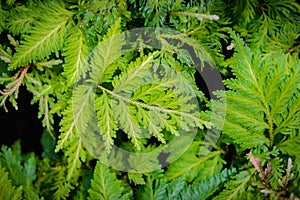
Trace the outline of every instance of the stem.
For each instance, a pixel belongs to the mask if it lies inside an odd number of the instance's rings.
[[[4,92],[0,90],[0,94],[5,95],[3,96],[8,96],[12,94],[17,90],[18,90],[28,70],[30,66],[30,64],[27,65],[26,64],[19,77],[19,78],[16,79],[17,82],[16,83],[14,86],[15,87],[10,88],[9,90]],[[17,75],[20,73],[18,70]]]
[[[219,16],[215,15],[203,14],[197,13],[193,13],[186,11],[182,11],[184,12],[171,12],[170,15],[175,15],[177,16],[182,15],[194,17],[200,18],[204,18],[212,20],[219,20]]]
[[[188,117],[192,119],[196,122],[199,123],[199,122],[203,124],[207,127],[210,127],[210,123],[206,121],[200,119],[194,116],[187,113],[181,112],[175,110],[162,108],[162,107],[147,105],[147,104],[136,101],[130,100],[132,99],[127,98],[115,93],[114,92],[107,89],[100,85],[98,85],[96,86],[102,90],[102,91],[106,92],[115,97],[131,104],[137,106],[139,106],[145,109],[151,110],[155,110],[160,112],[176,114],[177,115],[182,115]]]

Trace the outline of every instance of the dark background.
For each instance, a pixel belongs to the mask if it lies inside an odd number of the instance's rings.
[[[12,107],[10,102],[6,101],[6,105],[8,109],[8,112],[5,111],[3,107],[0,107],[0,146],[4,145],[11,146],[16,140],[20,139],[23,152],[27,152],[34,151],[40,155],[42,148],[40,141],[41,136],[43,129],[41,120],[37,118],[38,112],[38,104],[32,105],[31,106],[30,102],[32,98],[32,94],[27,91],[24,87],[20,87],[18,98],[17,100],[18,104],[18,110]]]

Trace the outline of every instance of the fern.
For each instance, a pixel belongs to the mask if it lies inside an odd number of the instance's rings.
[[[10,189],[6,188],[8,193],[8,197],[19,199],[24,199],[22,198],[29,199],[38,200],[40,199],[35,188],[34,189],[33,183],[36,179],[36,160],[33,154],[28,155],[25,159],[21,154],[20,142],[14,144],[12,148],[8,148],[2,145],[2,152],[0,153],[1,157],[0,164],[0,171],[4,173],[3,176],[3,180],[5,180],[8,182],[5,184],[3,184],[3,189],[8,186],[11,185],[12,188],[16,193],[11,196],[9,196],[13,194],[9,194]],[[7,180],[7,174],[5,171],[9,172],[8,173],[9,180]],[[7,193],[3,192],[0,192],[1,195]]]
[[[17,48],[16,52],[13,57],[10,66],[10,70],[13,70],[25,64],[38,61],[47,57],[53,52],[58,56],[58,51],[62,49],[66,26],[68,22],[72,16],[72,13],[64,8],[63,6],[57,3],[52,3],[48,7],[44,7],[45,11],[40,17],[40,20],[36,22],[35,28],[30,31],[30,35],[26,35],[24,42]]]
[[[118,19],[112,27],[108,30],[107,34],[103,37],[103,41],[100,41],[93,51],[93,53],[91,63],[92,70],[91,75],[92,80],[93,80],[97,83],[102,80],[105,72],[109,66],[111,64],[124,53],[122,51],[121,49],[123,44],[125,44],[123,40],[124,38],[123,34],[120,34],[120,27],[121,19]]]
[[[7,99],[17,109],[17,98],[25,87],[32,95],[31,104],[38,104],[39,110],[38,117],[45,129],[41,141],[43,148],[42,154],[22,154],[19,143],[10,148],[3,145],[0,155],[0,198],[17,199],[204,199],[299,199],[300,162],[299,141],[300,108],[299,87],[300,83],[299,52],[299,4],[294,0],[249,0],[232,2],[223,0],[191,1],[142,0],[66,1],[57,0],[40,2],[33,0],[25,1],[5,0],[0,3],[0,33],[4,36],[0,42],[0,105],[7,109]],[[211,87],[198,81],[198,70],[209,65],[214,66],[224,75],[226,90],[214,92],[219,99],[209,101]],[[204,81],[211,78],[200,73]],[[249,161],[246,155],[252,155]]]
[[[235,142],[246,148],[257,147],[255,146],[267,144],[272,148],[274,144],[274,136],[279,133],[284,134],[289,134],[289,131],[295,128],[294,123],[298,123],[299,119],[295,106],[299,100],[299,90],[296,85],[299,85],[299,68],[296,67],[298,62],[296,61],[289,63],[284,62],[284,56],[268,57],[261,59],[260,52],[253,52],[247,47],[245,47],[241,39],[233,32],[232,37],[234,37],[236,53],[228,62],[232,68],[232,70],[237,79],[230,79],[225,81],[226,86],[234,91],[226,91],[226,118],[223,130],[229,137],[233,138]],[[220,109],[224,109],[224,103],[217,102],[216,107]],[[294,110],[293,119],[290,120],[289,109]],[[223,93],[219,91],[218,95],[225,101],[225,97]],[[291,72],[285,73],[286,68]],[[242,139],[247,135],[248,140]],[[268,132],[267,136],[263,133]]]
[[[300,170],[299,166],[300,162],[300,149],[299,142],[300,136],[298,135],[296,136],[292,136],[288,139],[284,141],[278,145],[278,149],[285,154],[295,157],[294,162],[295,160],[296,165],[294,169],[295,169],[296,173],[295,175],[295,179],[299,179],[300,177]]]
[[[85,78],[84,74],[85,75],[88,69],[88,65],[87,61],[88,57],[87,52],[88,48],[87,48],[83,33],[82,32],[79,28],[73,28],[73,29],[69,31],[67,38],[65,42],[64,51],[63,55],[65,56],[64,73],[66,77],[69,81],[68,80],[68,84],[72,85],[76,82],[80,80],[81,76],[84,76],[81,78]]]
[[[199,182],[195,182],[190,185],[187,184],[184,177],[176,178],[169,182],[165,180],[160,171],[154,172],[151,176],[147,176],[145,185],[139,186],[136,195],[136,199],[163,199],[161,200],[168,199],[209,199],[210,195],[217,191],[221,184],[228,180],[230,176],[236,174],[235,170],[229,171],[225,170],[221,173],[208,178],[204,181]]]
[[[171,180],[178,177],[183,176],[187,179],[185,180],[189,182],[195,181],[194,180],[196,176],[199,181],[208,175],[212,176],[214,174],[220,171],[222,166],[222,160],[220,156],[220,152],[216,151],[215,152],[211,152],[207,155],[202,157],[197,154],[199,150],[199,142],[194,142],[188,150],[176,161],[171,165],[169,166],[167,171],[166,171],[165,175],[168,180]]]
[[[0,164],[0,198],[4,200],[15,200],[22,199],[22,186],[16,187],[12,185],[11,181],[8,177],[8,174],[2,166]]]
[[[0,32],[1,34],[3,30],[4,30],[6,25],[5,24],[6,17],[8,14],[8,12],[2,9],[2,7],[0,4]]]
[[[163,139],[159,132],[162,128],[166,127],[167,130],[176,135],[178,130],[175,128],[175,124],[180,125],[182,129],[189,130],[189,127],[192,127],[196,125],[202,127],[202,123],[208,126],[209,123],[200,119],[193,110],[196,107],[188,102],[193,99],[191,96],[187,96],[181,87],[183,87],[180,82],[180,77],[170,71],[169,76],[160,80],[156,77],[151,75],[151,61],[154,56],[150,56],[142,60],[138,60],[134,63],[130,64],[128,71],[114,80],[113,84],[114,90],[110,91],[101,86],[98,86],[102,91],[112,95],[112,107],[117,115],[116,120],[122,125],[121,127],[124,131],[129,133],[133,143],[139,149],[140,144],[137,139],[140,134],[140,124],[143,123],[144,128],[148,127],[148,130],[161,141],[163,141]],[[177,81],[178,88],[171,90],[170,89],[168,84],[173,84]],[[157,93],[157,97],[151,97],[149,91]],[[136,119],[135,115],[142,117],[143,121]],[[137,87],[143,81],[147,82],[143,86]],[[175,96],[180,97],[177,99],[171,99]],[[158,119],[161,121],[153,121],[153,119]],[[166,120],[168,115],[170,120]],[[151,112],[144,112],[148,110]],[[182,112],[183,109],[186,113]],[[170,70],[166,68],[165,70]]]
[[[69,126],[65,127],[67,129],[62,129],[63,133],[59,136],[60,138],[55,150],[56,152],[63,148],[67,150],[68,152],[68,166],[69,172],[68,170],[67,180],[69,180],[73,177],[76,177],[76,173],[78,168],[81,166],[81,162],[86,160],[85,159],[86,154],[83,148],[83,146],[82,141],[76,129],[76,123],[79,117],[77,114],[75,119],[72,118],[73,114],[72,110],[68,109],[66,112],[71,116],[65,116],[65,120],[69,120]]]
[[[241,199],[243,196],[245,191],[249,185],[250,181],[250,177],[251,177],[248,171],[243,171],[234,176],[234,180],[232,180],[226,183],[225,184],[226,189],[225,189],[217,196],[212,199],[216,200],[220,199],[226,199],[230,200],[235,199]]]
[[[89,195],[90,193],[89,199],[102,199],[106,200],[111,199],[111,200],[118,199],[129,199],[131,195],[131,192],[127,191],[126,187],[122,181],[117,179],[115,174],[114,174],[105,166],[99,162],[98,161],[95,169],[94,176],[94,177],[91,183],[91,187],[89,190]]]
[[[181,192],[180,190],[180,195],[175,199],[196,199],[194,200],[203,199],[210,199],[221,187],[228,179],[235,174],[236,174],[236,170],[235,169],[231,170],[224,169],[221,173],[216,173],[215,175],[211,176],[200,182],[195,182],[187,187],[185,187]]]
[[[166,195],[167,194],[166,191],[167,185],[165,180],[160,178],[162,177],[161,170],[157,170],[159,171],[156,171],[146,177],[146,184],[137,188],[136,197],[134,198],[139,199],[148,199],[152,200],[157,199],[163,199]],[[182,186],[182,182],[180,183],[176,182],[175,187],[181,188]]]
[[[199,118],[195,105],[192,104],[192,94],[185,94],[186,83],[181,79],[180,74],[178,74],[167,67],[163,67],[164,74],[156,75],[153,76],[153,67],[156,57],[155,53],[143,58],[139,58],[134,62],[130,63],[126,70],[122,71],[119,76],[116,76],[111,83],[113,88],[113,91],[100,85],[96,85],[104,95],[96,97],[95,104],[98,116],[98,125],[105,143],[105,147],[108,151],[113,143],[113,139],[116,135],[116,130],[121,129],[128,134],[128,136],[137,149],[141,149],[140,136],[141,132],[140,125],[144,128],[148,127],[149,132],[156,136],[160,141],[164,141],[163,136],[159,133],[164,127],[173,134],[177,134],[178,131],[176,126],[180,125],[181,128],[188,131],[191,127],[200,126],[198,127],[209,126],[209,123]],[[98,82],[102,83],[103,79],[109,81],[106,77],[106,71],[110,77],[111,72],[109,68],[112,63],[124,53],[121,49],[122,45],[122,35],[116,35],[119,31],[120,21],[117,21],[115,25],[109,30],[107,34],[94,50],[92,55],[91,62],[92,70],[90,74],[91,80],[86,81],[85,85],[80,85],[74,90],[73,101],[73,111],[74,119],[65,129],[68,136],[76,126],[78,132],[88,134],[87,128],[93,115],[93,111],[89,105],[94,105],[93,96],[93,84]],[[150,91],[157,93],[156,98],[151,97]],[[146,120],[140,121],[135,116],[140,116]],[[144,81],[147,82],[141,87],[136,87]],[[101,103],[108,105],[105,111]],[[178,88],[170,89],[176,83]],[[152,120],[158,118],[157,122]],[[87,138],[94,137],[86,135]],[[72,115],[69,109],[70,118]],[[120,127],[115,126],[120,123]],[[60,142],[58,147],[61,148]],[[173,99],[175,95],[176,99]]]
[[[39,8],[43,8],[43,4],[39,3],[38,5],[34,5],[30,3],[26,5],[28,6],[21,5],[17,6],[12,10],[10,12],[8,20],[8,28],[13,35],[17,35],[21,34],[23,37],[23,34],[27,34],[32,29],[35,22],[41,14],[42,13],[42,9],[37,9]]]

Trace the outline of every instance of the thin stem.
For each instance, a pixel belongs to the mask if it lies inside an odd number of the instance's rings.
[[[186,11],[182,11],[184,12],[171,12],[170,15],[174,15],[178,16],[182,15],[194,17],[199,18],[204,18],[212,20],[219,20],[219,16],[215,15],[204,14],[198,13],[193,13]]]
[[[203,124],[207,127],[210,127],[211,123],[203,120],[187,113],[181,112],[175,110],[162,108],[162,107],[147,105],[147,104],[136,101],[134,101],[130,99],[115,93],[114,92],[107,89],[100,85],[98,85],[96,86],[102,90],[102,91],[106,92],[115,97],[129,103],[133,105],[139,106],[146,109],[151,110],[155,110],[160,112],[176,114],[177,115],[182,115],[188,117],[192,119],[196,122],[199,123],[199,122]]]
[[[0,94],[2,94],[4,96],[8,96],[12,94],[19,89],[20,85],[21,85],[24,78],[30,66],[30,64],[27,65],[26,64],[22,71],[20,75],[19,78],[16,79],[16,81],[17,81],[15,85],[7,91],[4,92],[0,90]],[[19,75],[20,72],[18,71],[17,73],[15,76],[18,75]]]

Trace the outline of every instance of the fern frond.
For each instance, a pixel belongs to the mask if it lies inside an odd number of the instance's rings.
[[[26,35],[23,42],[18,46],[10,64],[9,70],[13,70],[25,64],[38,61],[47,57],[53,52],[57,55],[62,48],[65,36],[66,26],[72,15],[72,13],[64,8],[63,6],[57,3],[49,4],[49,7],[45,7],[44,14],[41,15],[40,20],[36,22],[35,27],[30,30],[30,35]]]
[[[81,163],[86,161],[86,153],[83,146],[82,141],[79,137],[79,139],[75,138],[78,140],[72,142],[72,146],[71,143],[67,150],[65,150],[65,154],[67,155],[68,167],[67,181],[68,180],[69,180],[73,177],[78,177],[79,175],[75,173],[78,173],[78,169],[81,167]]]
[[[74,189],[74,186],[71,185],[69,181],[68,183],[65,178],[65,175],[62,170],[61,173],[55,177],[54,183],[55,185],[51,188],[49,188],[53,191],[52,196],[53,199],[58,200],[64,199],[64,200],[68,198],[72,189]]]
[[[236,4],[232,7],[234,8],[233,12],[236,17],[233,19],[236,20],[242,25],[245,25],[255,18],[256,14],[258,11],[259,10],[258,7],[259,4],[257,0],[245,0],[247,1],[243,1],[233,2]]]
[[[16,142],[13,146],[12,148],[7,148],[6,146],[2,146],[1,158],[0,163],[0,167],[3,166],[8,172],[9,178],[10,178],[9,182],[13,182],[11,183],[16,186],[21,186],[18,188],[22,188],[23,198],[28,199],[40,199],[35,188],[32,183],[36,180],[36,159],[34,155],[35,154],[30,154],[25,157],[24,158],[21,154],[20,142]],[[0,197],[2,193],[0,191]]]
[[[65,143],[68,142],[69,138],[75,137],[76,139],[78,137],[77,134],[83,133],[86,131],[89,121],[92,117],[94,112],[93,107],[93,100],[94,91],[92,86],[87,85],[79,85],[75,90],[73,94],[72,101],[70,101],[68,108],[64,112],[64,117],[62,121],[61,120],[62,127],[60,131],[62,133],[59,137],[60,139],[57,144],[56,151],[58,151],[63,148],[66,147]]]
[[[226,189],[225,189],[217,196],[212,199],[214,200],[224,200],[224,199],[228,200],[232,200],[236,199],[237,200],[242,198],[245,191],[250,183],[250,173],[247,171],[243,171],[234,176],[234,179],[229,181],[226,183],[225,184]]]
[[[40,98],[39,107],[40,105],[39,109],[38,118],[41,118],[43,114],[44,116],[42,121],[43,125],[43,126],[47,128],[47,130],[53,139],[55,139],[55,138],[52,132],[53,131],[53,127],[52,125],[54,122],[53,115],[50,114],[49,105],[49,96],[47,95],[48,96],[43,96]]]
[[[297,50],[299,53],[299,45],[297,48],[297,39],[300,35],[300,27],[296,25],[298,24],[297,23],[293,23],[289,22],[290,23],[285,23],[279,30],[275,32],[275,34],[270,37],[268,41],[268,45],[264,46],[264,56],[270,56],[282,53],[286,53],[287,57],[291,56],[292,53],[297,54]]]
[[[276,125],[276,129],[274,131],[274,136],[278,133],[286,134],[290,134],[294,129],[294,131],[298,130],[299,132],[300,116],[300,77],[299,60],[289,65],[290,69],[288,73],[282,72],[286,74],[281,80],[279,90],[277,88],[277,97],[272,99],[271,104],[272,108],[271,115],[273,118]]]
[[[9,13],[7,11],[3,10],[1,4],[0,7],[0,35],[5,28],[6,28],[6,24],[5,22],[7,19],[7,17]]]
[[[162,50],[178,54],[178,56],[182,59],[180,60],[184,60],[183,63],[194,64],[198,64],[201,70],[204,66],[204,62],[208,62],[211,66],[214,66],[214,62],[212,57],[211,56],[205,49],[205,48],[194,40],[181,33],[179,34],[170,34],[164,33],[157,36],[158,40],[161,42],[162,46]],[[191,55],[194,55],[195,53],[196,57]],[[170,40],[171,42],[168,41]]]
[[[244,148],[250,148],[258,146],[262,146],[269,143],[269,139],[264,136],[261,131],[263,131],[265,126],[257,126],[252,123],[247,123],[249,127],[245,127],[243,123],[238,123],[237,119],[239,120],[233,113],[236,113],[237,113],[239,108],[233,108],[230,110],[234,112],[232,113],[227,112],[228,107],[230,106],[234,107],[236,102],[243,104],[244,101],[250,108],[254,107],[255,108],[263,108],[260,104],[250,98],[251,99],[246,99],[241,97],[240,95],[230,91],[226,92],[226,98],[224,92],[219,91],[214,93],[217,97],[221,98],[221,101],[212,101],[213,108],[224,113],[226,112],[226,117],[224,122],[224,115],[215,115],[213,121],[214,119],[214,125],[223,127],[223,130],[225,134],[234,139],[234,142],[241,145]],[[240,112],[239,111],[238,116],[244,116]],[[232,101],[232,104],[228,104],[229,101]],[[230,116],[234,119],[229,120]],[[249,138],[246,141],[245,138]],[[246,115],[245,117],[250,118]],[[252,120],[256,120],[255,118]]]
[[[92,80],[97,83],[102,80],[106,69],[114,62],[123,55],[122,47],[125,43],[124,42],[124,35],[122,34],[118,34],[121,32],[120,27],[121,19],[119,18],[115,23],[108,31],[106,35],[104,36],[102,41],[98,43],[98,44],[93,51],[91,59],[91,64],[92,70],[91,75],[90,75]]]
[[[16,7],[10,11],[8,21],[7,23],[8,29],[13,35],[17,35],[22,34],[21,37],[25,34],[29,33],[29,32],[33,27],[33,25],[41,14],[41,9],[44,5],[41,3],[32,3],[26,6],[22,5]]]
[[[182,177],[175,179],[168,183],[166,187],[166,191],[163,199],[178,199],[180,195],[181,192],[186,188],[186,184],[184,178]],[[187,197],[183,195],[181,196],[187,199]]]
[[[113,82],[114,92],[117,93],[123,93],[123,95],[129,96],[133,95],[131,93],[127,94],[126,91],[131,91],[135,88],[137,84],[139,84],[143,81],[147,82],[147,81],[151,80],[152,76],[153,75],[149,73],[149,69],[152,67],[155,54],[147,57],[143,59],[139,59],[139,58],[134,62],[130,63],[127,69],[120,76],[115,78]]]
[[[216,151],[212,151],[207,155],[202,157],[198,157],[197,155],[200,143],[198,142],[193,142],[190,148],[176,161],[169,166],[167,172],[166,170],[165,177],[169,180],[171,180],[175,178],[180,176],[184,176],[185,177],[187,181],[192,182],[195,178],[199,177],[204,178],[202,177],[207,177],[207,175],[211,175],[211,176],[220,171],[222,167],[222,160],[220,156],[220,152]]]
[[[68,106],[64,112],[63,114],[64,116],[63,120],[60,122],[68,126],[62,126],[62,128],[60,129],[61,135],[60,133],[59,138],[55,151],[57,152],[62,149],[67,147],[68,146],[67,143],[68,140],[74,137],[76,129],[76,123],[73,119],[72,107],[70,106]]]
[[[198,127],[209,126],[209,122],[201,119],[197,110],[197,105],[193,101],[194,95],[191,87],[179,73],[167,66],[161,67],[162,69],[155,69],[156,53],[153,53],[133,61],[129,65],[120,75],[115,77],[112,83],[114,89],[110,90],[100,85],[97,86],[110,99],[112,109],[114,118],[111,119],[112,123],[118,122],[121,129],[125,131],[137,149],[141,146],[139,138],[149,138],[152,133],[160,142],[166,142],[161,132],[163,128],[175,135],[178,135],[179,128],[188,132],[193,127]],[[105,124],[99,124],[100,127],[105,130]],[[104,116],[98,115],[99,120]],[[158,74],[155,70],[160,71]],[[148,133],[144,131],[146,129]]]
[[[77,169],[81,166],[81,162],[84,162],[86,158],[86,153],[83,146],[82,142],[81,135],[79,135],[80,130],[85,129],[87,125],[85,119],[89,120],[87,119],[91,116],[89,114],[88,116],[84,113],[89,113],[89,111],[83,108],[91,108],[84,103],[89,103],[90,99],[87,97],[87,101],[79,103],[83,105],[82,109],[76,110],[72,110],[72,107],[70,107],[65,111],[65,115],[62,121],[63,125],[61,129],[61,134],[55,150],[56,152],[61,149],[65,149],[66,154],[68,159],[67,158],[68,164],[68,169],[67,180],[69,180],[76,175]],[[74,98],[80,99],[80,102],[84,96],[74,94]],[[73,101],[73,103],[77,103],[77,101]],[[82,91],[81,89],[76,91]],[[87,92],[84,89],[83,92]]]
[[[12,185],[11,181],[8,176],[8,174],[5,170],[5,168],[3,168],[0,164],[0,199],[7,200],[19,200],[23,199],[22,196],[22,186],[16,187]]]
[[[300,159],[300,135],[296,135],[298,136],[293,136],[276,146],[280,149],[278,150],[282,151],[285,154],[296,157],[296,159]]]
[[[181,200],[190,199],[195,200],[204,199],[208,199],[220,188],[220,184],[222,184],[227,181],[229,178],[237,172],[234,170],[224,170],[224,171],[208,178],[204,181],[199,182],[195,182],[191,185],[187,185],[184,177],[180,177],[172,180],[171,182],[167,182],[165,179],[160,176],[153,175],[147,177],[147,181],[146,184],[138,187],[136,193],[136,199],[150,199],[157,200],[172,199]]]
[[[12,148],[7,148],[6,146],[2,146],[1,150],[2,150],[1,158],[2,166],[3,166],[7,169],[10,174],[10,178],[13,182],[14,185],[26,185],[26,175],[25,177],[22,169],[21,162],[22,159],[21,154],[20,144],[19,142],[14,144],[16,148],[10,149]]]
[[[222,184],[228,180],[232,176],[237,173],[235,169],[229,170],[226,169],[221,172],[209,177],[206,179],[198,183],[199,182],[194,182],[193,184],[186,187],[181,191],[180,192],[180,197],[182,198],[176,198],[179,199],[188,199],[192,200],[207,199],[212,196],[215,192],[221,188],[221,184]]]
[[[125,184],[120,180],[118,180],[115,174],[111,172],[110,172],[109,168],[105,166],[99,162],[98,161],[94,172],[94,177],[92,181],[91,182],[91,187],[88,191],[90,195],[88,199],[92,200],[96,199],[107,200],[124,199],[128,199],[132,196],[131,192],[127,191]]]
[[[298,114],[299,108],[295,108],[299,102],[299,72],[298,61],[285,62],[285,55],[276,55],[276,58],[271,56],[261,59],[261,53],[259,50],[252,52],[236,34],[232,32],[232,36],[235,42],[235,47],[236,53],[228,62],[228,63],[237,79],[224,80],[227,87],[234,91],[226,91],[226,98],[224,92],[218,92],[217,95],[223,100],[214,104],[217,109],[226,109],[226,117],[223,129],[225,133],[244,148],[251,148],[260,145],[268,144],[272,148],[274,144],[274,138],[277,133],[282,133],[286,133],[295,128],[295,124],[299,123],[299,118]],[[265,131],[269,132],[266,138]],[[292,113],[288,114],[291,108]],[[285,126],[285,123],[292,126]],[[216,121],[221,120],[222,116]],[[243,139],[247,136],[247,140]]]
[[[96,99],[95,103],[95,107],[98,108],[97,112],[97,116],[99,120],[99,124],[100,132],[105,142],[105,147],[106,147],[108,151],[113,143],[113,140],[116,136],[116,131],[118,128],[117,123],[112,114],[113,113],[112,108],[112,104],[111,100],[108,96],[107,93],[103,93],[100,97]]]
[[[63,49],[63,54],[65,57],[65,61],[63,66],[64,68],[64,74],[68,80],[68,85],[72,85],[81,78],[85,78],[86,77],[86,73],[89,69],[88,62],[87,64],[88,55],[88,51],[87,53],[88,48],[85,41],[84,36],[82,32],[79,28],[75,27],[67,34],[67,38],[65,42],[65,45]]]
[[[137,187],[137,191],[135,193],[136,198],[138,199],[161,200],[165,199],[166,195],[166,190],[167,184],[166,180],[162,179],[162,173],[161,175],[162,170],[158,170],[151,173],[151,175],[148,175],[146,178],[146,184],[141,186]],[[180,188],[182,184],[178,182],[182,181],[182,179],[176,179],[178,180],[174,180],[174,182],[178,183],[178,187]]]
[[[43,194],[44,198],[49,199],[55,199],[57,200],[66,199],[70,196],[70,192],[74,189],[74,186],[70,183],[71,182],[66,180],[67,172],[67,167],[60,165],[60,163],[55,163],[59,165],[54,166],[49,162],[52,162],[48,159],[44,159],[41,163],[39,171],[42,174],[39,174],[38,178],[35,184],[39,189],[39,191]]]
[[[132,181],[135,185],[144,185],[146,183],[143,177],[143,174],[142,173],[138,173],[128,172],[128,178],[131,184]]]

